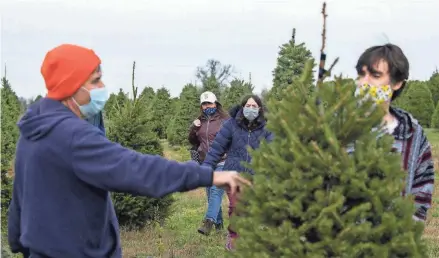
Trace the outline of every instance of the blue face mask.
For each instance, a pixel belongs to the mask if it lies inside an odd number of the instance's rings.
[[[91,90],[90,91],[84,88],[82,89],[89,91],[90,95],[90,101],[89,103],[84,105],[80,105],[73,99],[78,106],[83,116],[87,118],[90,118],[96,115],[103,110],[104,107],[109,97],[108,94],[106,87],[101,87],[103,88],[95,88]]]
[[[217,108],[207,108],[203,110],[204,113],[209,116],[213,115],[217,110]]]
[[[246,119],[250,121],[252,121],[256,119],[259,115],[259,108],[255,108],[245,107],[243,109],[243,114]]]

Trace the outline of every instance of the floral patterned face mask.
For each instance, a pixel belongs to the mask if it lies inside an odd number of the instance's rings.
[[[391,85],[385,85],[381,86],[371,85],[366,83],[364,84],[358,84],[358,85],[355,92],[355,96],[363,96],[371,98],[378,105],[386,102],[390,102],[393,92],[390,86]]]

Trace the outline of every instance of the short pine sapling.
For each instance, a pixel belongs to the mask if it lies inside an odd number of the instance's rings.
[[[229,254],[234,257],[376,257],[426,257],[426,248],[422,240],[423,224],[412,219],[415,209],[412,198],[403,197],[401,193],[405,186],[405,173],[402,169],[400,154],[391,152],[393,138],[381,132],[379,128],[384,112],[370,101],[355,97],[353,93],[355,86],[352,82],[337,78],[332,86],[321,87],[310,95],[306,88],[312,78],[312,61],[306,65],[302,78],[295,80],[292,85],[296,90],[285,90],[283,100],[279,101],[273,100],[268,102],[267,127],[274,135],[274,139],[271,143],[263,142],[258,150],[251,151],[252,162],[249,166],[255,170],[254,187],[244,190],[238,204],[238,215],[232,217],[232,224],[240,236],[236,242],[236,251]],[[321,104],[317,105],[317,98]]]

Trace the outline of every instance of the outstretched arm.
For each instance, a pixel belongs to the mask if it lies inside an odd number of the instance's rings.
[[[232,121],[233,120],[229,119],[223,125],[220,130],[217,134],[210,148],[202,165],[204,166],[208,166],[213,169],[227,150],[232,140],[233,132],[233,128]]]
[[[191,161],[183,163],[168,160],[160,156],[142,154],[121,146],[121,145],[110,141],[99,133],[95,128],[89,127],[78,131],[74,136],[71,143],[71,160],[74,171],[80,179],[96,187],[110,191],[121,192],[125,192],[158,198],[174,192],[179,192],[188,191],[199,187],[212,185],[213,177],[213,169],[201,166],[195,162]]]

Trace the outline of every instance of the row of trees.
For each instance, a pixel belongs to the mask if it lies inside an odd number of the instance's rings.
[[[207,60],[206,66],[198,67],[196,75],[201,84],[186,84],[178,97],[171,97],[168,89],[162,87],[156,90],[150,86],[144,87],[138,94],[138,88],[135,81],[135,62],[133,66],[132,85],[131,93],[124,92],[121,88],[117,94],[113,93],[105,107],[104,112],[108,138],[124,146],[143,153],[163,155],[163,148],[160,141],[165,138],[173,145],[185,145],[189,126],[199,113],[199,95],[204,91],[208,90],[215,93],[226,109],[239,102],[243,96],[254,92],[254,87],[251,81],[251,74],[247,80],[234,77],[232,65],[223,65],[219,60]],[[16,122],[27,106],[36,100],[27,101],[17,96],[6,77],[2,78],[1,127],[2,131],[1,154],[2,198],[2,220],[9,204],[11,187],[11,177],[10,172],[13,162],[16,144],[19,134]],[[277,60],[277,65],[273,72],[273,85],[271,89],[265,89],[261,94],[264,100],[273,99],[280,101],[284,98],[284,89],[295,90],[294,83],[302,73],[307,60],[312,60],[312,54],[304,43],[296,43],[295,29],[291,39],[280,47]],[[439,128],[439,74],[436,70],[428,81],[409,81],[407,88],[395,104],[408,110],[426,127],[434,127]],[[143,227],[148,220],[166,217],[173,200],[171,196],[159,200],[143,197],[136,197],[126,194],[113,193],[113,197],[120,224],[136,228]],[[309,92],[313,92],[315,82],[311,79],[306,82],[306,87]],[[328,87],[334,82],[326,82]],[[296,115],[289,113],[292,118]]]

